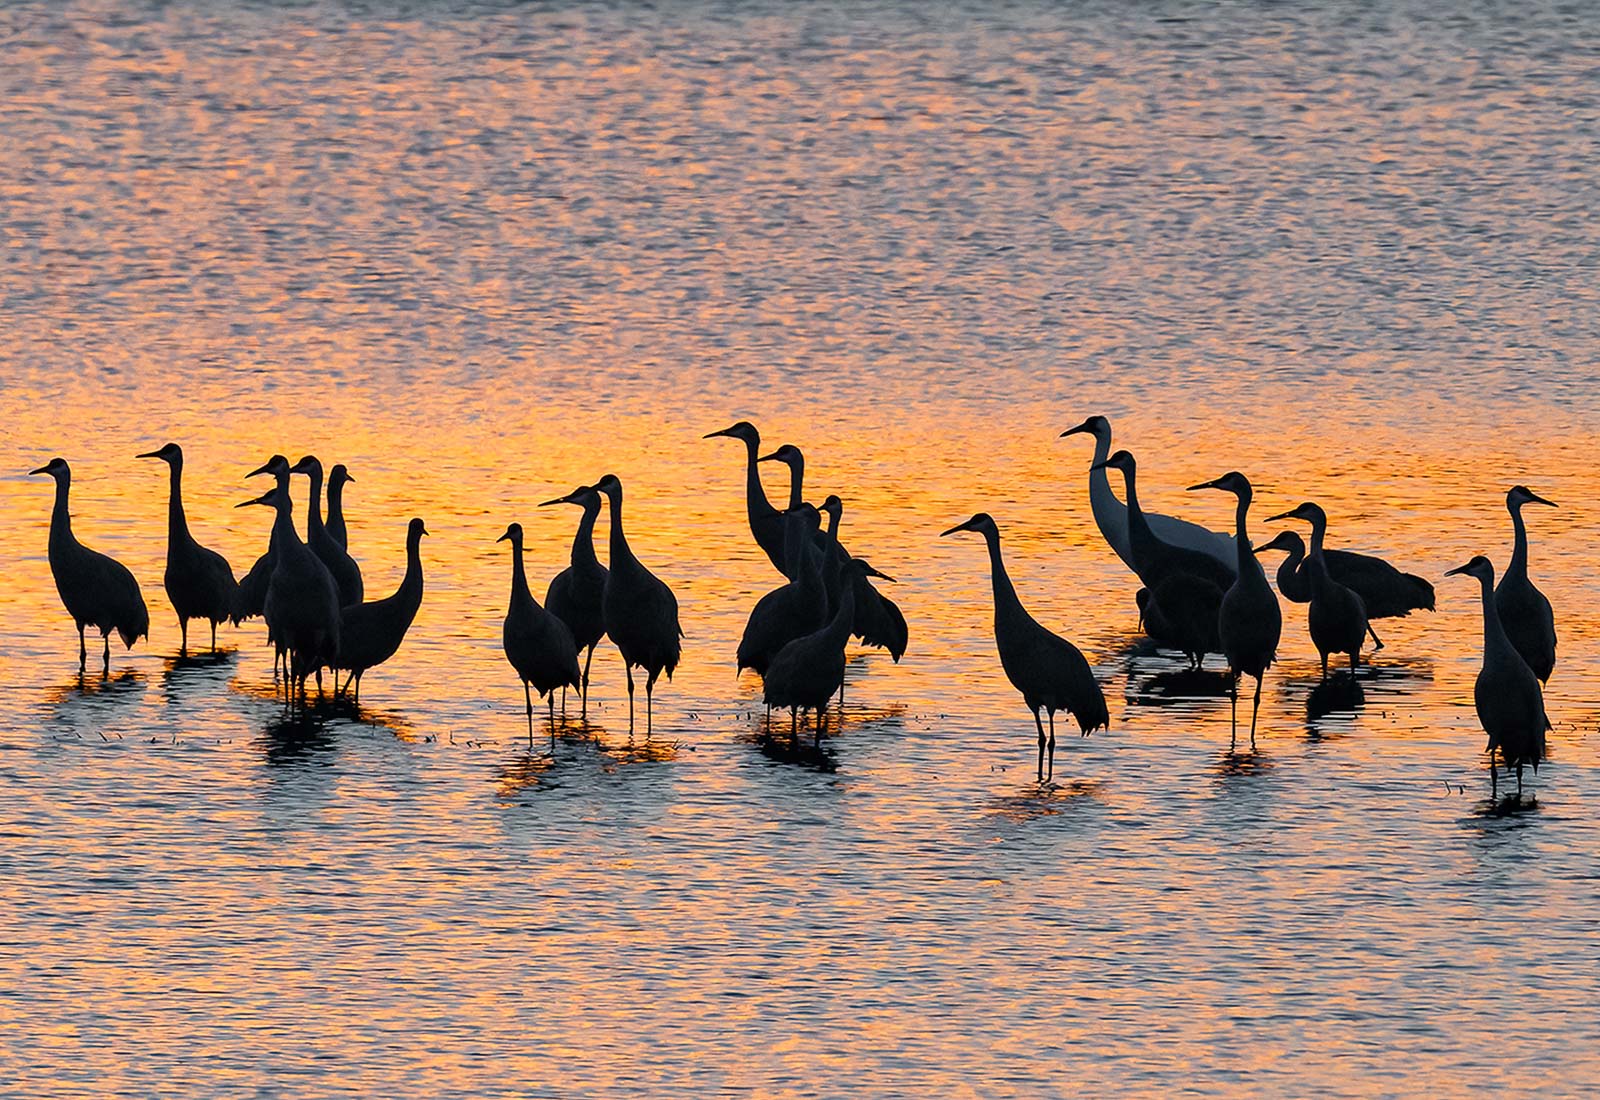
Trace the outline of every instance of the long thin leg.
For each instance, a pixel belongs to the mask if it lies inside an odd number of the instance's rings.
[[[646,692],[647,696],[647,740],[651,737],[653,730],[653,688],[660,671],[647,672]]]
[[[1372,627],[1369,620],[1367,627],[1367,632],[1372,638],[1375,650],[1380,650],[1384,648],[1384,643]]]
[[[796,708],[791,706],[791,742],[797,741],[797,723]]]
[[[531,691],[528,682],[524,680],[525,699],[528,728],[528,740],[530,752],[532,750],[533,744],[533,711],[531,699]]]
[[[216,652],[216,637],[217,621],[212,619],[211,624],[211,652],[214,656]]]
[[[627,678],[627,686],[629,698],[629,729],[630,735],[634,732],[635,724],[635,710],[634,706],[635,686],[631,663],[626,666]]]
[[[1046,781],[1053,781],[1053,759],[1056,742],[1054,723],[1054,709],[1047,709],[1049,721],[1048,762],[1046,776]]]
[[[1350,664],[1350,668],[1352,675],[1357,671],[1359,664],[1359,647],[1349,653]]]
[[[1042,722],[1038,710],[1034,709],[1033,714],[1038,732],[1038,752],[1037,781],[1042,783],[1044,779],[1044,755],[1047,742]]]
[[[1239,673],[1230,667],[1231,734],[1230,739],[1230,752],[1234,751],[1236,745],[1237,729],[1237,714]]]
[[[180,632],[181,636],[180,647],[180,656],[187,656],[187,619],[180,618]]]
[[[815,727],[815,743],[816,747],[820,748],[821,740],[826,728],[826,720],[828,709],[825,703],[823,706],[816,709],[814,713]]]
[[[1322,672],[1322,679],[1325,683],[1328,673],[1328,660],[1329,654],[1325,652],[1321,654]]]
[[[361,670],[354,673],[355,686],[354,695],[354,704],[359,709],[359,692],[362,674]]]
[[[109,659],[110,655],[109,644],[109,632],[103,635],[104,648],[103,653],[103,674],[109,675]]]
[[[1497,800],[1497,773],[1495,757],[1493,747],[1490,752],[1491,782],[1491,801]]]
[[[80,677],[86,669],[86,652],[85,627],[83,623],[78,623],[78,631],[80,638]]]
[[[1258,677],[1254,696],[1251,723],[1250,738],[1252,752],[1256,747],[1256,738],[1257,718],[1262,688],[1262,678]]]
[[[590,666],[592,662],[595,646],[591,645],[588,650],[583,672],[581,686],[582,699],[581,716],[586,718],[587,708],[587,701],[590,679]]]
[[[1516,766],[1516,772],[1517,786],[1516,799],[1520,804],[1522,793],[1522,785],[1523,765],[1520,759]]]

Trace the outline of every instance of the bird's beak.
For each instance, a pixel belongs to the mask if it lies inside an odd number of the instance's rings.
[[[49,473],[49,467],[47,466],[39,468],[29,471],[29,476]]]
[[[267,503],[266,498],[266,493],[263,496],[239,503],[234,507],[240,508],[252,505],[264,505]]]
[[[724,429],[708,433],[701,438],[708,439],[720,437],[729,436],[731,429]]]
[[[154,452],[139,453],[134,457],[143,459],[146,458],[160,458],[161,456],[160,451]]]
[[[1109,460],[1094,464],[1090,467],[1091,472],[1107,469],[1109,465]]]
[[[1448,570],[1444,576],[1460,575],[1468,572],[1468,565],[1464,565]]]
[[[245,477],[252,477],[264,474],[270,473],[270,463],[261,466],[249,472]]]
[[[422,535],[430,535],[430,533],[425,526],[421,528],[420,533]]]
[[[347,471],[344,475],[344,480],[348,483],[354,483],[356,479],[351,475]]]
[[[779,459],[776,451],[767,455],[758,457],[758,461],[762,462]]]
[[[540,503],[537,507],[543,507],[566,503],[576,503],[575,497],[589,487],[585,486],[565,496]]]
[[[1082,423],[1061,433],[1057,438],[1064,438],[1076,434],[1084,433],[1090,431],[1090,422],[1087,420]]]
[[[952,534],[965,531],[969,529],[970,521],[968,521],[941,532],[939,537],[945,537]]]
[[[1268,517],[1264,522],[1272,522],[1287,519],[1296,519],[1300,518],[1295,510],[1293,510]]]
[[[503,534],[494,541],[498,542],[508,540],[511,536],[509,530]]]
[[[1188,487],[1186,491],[1193,491],[1210,488],[1217,488],[1217,482],[1214,478],[1214,480]]]
[[[864,568],[865,575],[880,579],[890,583],[897,583],[894,578],[877,570],[869,565]]]
[[[1558,507],[1555,503],[1530,492],[1529,497],[1530,502],[1536,503],[1552,507]]]

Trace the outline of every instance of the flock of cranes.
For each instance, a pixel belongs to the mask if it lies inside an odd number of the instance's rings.
[[[1088,487],[1091,510],[1104,540],[1141,583],[1135,597],[1141,629],[1158,645],[1181,651],[1196,670],[1211,653],[1227,663],[1236,739],[1239,678],[1255,679],[1249,739],[1255,743],[1263,679],[1278,655],[1283,622],[1278,597],[1308,605],[1308,627],[1326,681],[1330,656],[1344,656],[1354,671],[1367,640],[1383,648],[1371,620],[1434,609],[1433,586],[1375,557],[1327,548],[1327,514],[1312,501],[1269,518],[1309,524],[1309,547],[1290,529],[1255,547],[1246,526],[1254,491],[1245,475],[1233,471],[1189,489],[1227,492],[1236,500],[1232,536],[1142,508],[1134,456],[1112,448],[1109,421],[1095,415],[1061,435],[1091,434],[1095,442]],[[408,522],[405,575],[393,595],[368,602],[359,565],[348,551],[341,489],[353,479],[342,464],[325,473],[318,458],[275,455],[247,476],[271,476],[273,487],[244,503],[274,510],[268,547],[239,582],[224,557],[198,543],[189,530],[182,497],[183,449],[170,443],[139,456],[169,465],[168,546],[164,582],[187,651],[190,621],[209,623],[214,651],[217,624],[263,617],[290,703],[304,704],[309,678],[332,672],[334,693],[359,695],[362,676],[399,650],[423,599],[420,518]],[[761,676],[766,709],[789,710],[792,737],[810,710],[820,741],[832,698],[843,693],[846,644],[852,636],[901,660],[909,641],[905,616],[871,581],[892,579],[847,551],[839,539],[844,501],[831,494],[818,507],[804,501],[804,455],[790,444],[763,455],[758,429],[744,421],[705,436],[733,438],[745,444],[746,503],[751,536],[784,579],[754,605],[737,648],[736,664]],[[670,679],[680,660],[683,635],[675,595],[632,551],[624,529],[622,482],[609,474],[540,506],[568,504],[582,509],[568,564],[550,583],[541,605],[528,585],[521,524],[511,523],[499,539],[512,545],[512,582],[502,638],[505,655],[523,685],[530,743],[536,694],[548,700],[553,735],[555,689],[577,691],[586,714],[593,653],[604,638],[616,645],[627,673],[630,732],[635,724],[635,668],[644,675],[646,736],[653,725],[653,692],[662,673]],[[1474,696],[1497,786],[1496,759],[1517,773],[1543,759],[1548,723],[1541,688],[1554,670],[1556,641],[1552,606],[1529,578],[1525,504],[1552,504],[1519,485],[1506,496],[1515,536],[1512,557],[1497,586],[1492,564],[1481,555],[1446,575],[1472,575],[1481,585],[1485,648]],[[1003,671],[1035,718],[1040,782],[1053,777],[1056,713],[1070,714],[1084,735],[1110,724],[1104,695],[1083,652],[1029,615],[1005,569],[996,520],[981,512],[942,534],[982,534],[990,559],[996,643]],[[80,636],[80,675],[87,664],[86,628],[100,631],[106,671],[113,631],[130,647],[149,632],[149,616],[138,583],[126,567],[76,541],[69,508],[71,469],[58,457],[35,471],[56,481],[47,555],[62,601]],[[785,508],[773,506],[762,487],[759,462],[787,465],[791,491]],[[307,478],[305,539],[294,524],[291,480]],[[594,529],[603,506],[610,511],[608,565],[595,552]],[[1283,550],[1273,589],[1259,556]],[[1111,489],[1109,470],[1123,478],[1122,499]]]

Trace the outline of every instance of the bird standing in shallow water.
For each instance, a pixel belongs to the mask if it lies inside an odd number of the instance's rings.
[[[1268,522],[1292,518],[1308,522],[1312,528],[1311,546],[1306,565],[1311,583],[1308,625],[1312,640],[1320,655],[1323,680],[1327,679],[1328,656],[1332,653],[1348,653],[1352,674],[1358,666],[1361,647],[1370,630],[1364,602],[1358,593],[1331,578],[1324,558],[1323,535],[1326,529],[1326,514],[1316,503],[1306,502],[1294,509],[1268,518]]]
[[[1495,591],[1495,604],[1505,633],[1530,668],[1542,683],[1548,682],[1555,663],[1557,641],[1552,608],[1549,601],[1527,576],[1528,539],[1521,511],[1524,504],[1532,503],[1555,507],[1553,503],[1535,494],[1525,486],[1518,485],[1507,493],[1506,505],[1514,525],[1514,544],[1513,555]]]
[[[824,587],[822,555],[810,552],[810,537],[819,525],[818,511],[807,504],[785,513],[786,538],[785,573],[794,579],[762,596],[750,613],[737,649],[736,666],[738,671],[749,668],[764,676],[772,659],[784,645],[821,627],[829,618],[829,600]]]
[[[1055,743],[1054,714],[1061,709],[1075,717],[1083,734],[1110,726],[1105,697],[1084,656],[1074,645],[1040,625],[1022,605],[1002,560],[998,527],[990,515],[981,512],[965,522],[942,532],[941,537],[964,531],[976,531],[984,536],[989,553],[995,613],[994,632],[1003,670],[1034,717],[1038,734],[1038,782],[1045,783],[1052,779]],[[1048,739],[1038,713],[1042,707],[1047,713],[1050,727]]]
[[[621,482],[615,475],[606,474],[593,487],[607,498],[610,506],[609,550],[610,563],[602,603],[606,633],[617,647],[625,663],[630,709],[630,733],[634,726],[634,666],[644,668],[647,678],[647,738],[653,730],[653,688],[662,671],[670,680],[680,658],[682,631],[679,623],[677,602],[670,588],[641,564],[631,550],[624,532],[622,511],[623,493]]]
[[[516,671],[524,686],[530,749],[533,737],[533,713],[530,686],[542,697],[549,697],[552,745],[555,733],[553,690],[558,687],[579,687],[582,681],[577,662],[577,646],[566,624],[535,601],[528,586],[523,559],[523,530],[520,524],[512,523],[497,541],[511,541],[513,554],[512,582],[508,610],[503,623],[503,648],[508,661]]]
[[[1233,493],[1237,499],[1234,542],[1237,549],[1237,576],[1233,584],[1224,594],[1219,609],[1219,641],[1230,668],[1230,692],[1232,715],[1232,734],[1230,749],[1236,743],[1238,680],[1242,673],[1256,678],[1250,729],[1251,748],[1254,749],[1262,682],[1266,669],[1272,664],[1281,635],[1282,617],[1278,601],[1253,551],[1247,532],[1247,513],[1253,498],[1253,490],[1248,478],[1234,470],[1212,481],[1190,487],[1191,491],[1211,488]]]
[[[322,463],[314,456],[306,455],[289,472],[307,475],[310,481],[306,544],[325,566],[333,577],[338,589],[338,597],[341,606],[359,603],[364,599],[364,587],[359,566],[343,547],[327,530],[321,514],[323,478]]]
[[[845,673],[845,647],[849,638],[856,597],[849,576],[871,569],[867,563],[859,559],[851,559],[840,566],[844,575],[840,588],[839,603],[832,616],[820,629],[788,642],[774,655],[763,678],[763,699],[768,708],[788,708],[791,712],[791,737],[796,735],[797,715],[808,709],[814,711],[816,741],[819,746],[825,728],[828,703],[843,684]]]
[[[1505,765],[1515,769],[1520,800],[1523,764],[1537,768],[1545,753],[1545,732],[1549,725],[1537,677],[1512,644],[1501,623],[1494,595],[1494,571],[1491,561],[1480,555],[1445,575],[1472,575],[1481,585],[1484,644],[1483,663],[1475,682],[1474,699],[1479,720],[1488,736],[1487,750],[1490,754],[1492,793],[1498,792],[1494,756],[1497,748]]]
[[[602,503],[601,495],[591,486],[581,486],[566,496],[541,503],[540,508],[565,503],[580,505],[583,511],[573,542],[569,566],[553,578],[547,590],[545,608],[568,625],[579,651],[587,651],[581,676],[582,715],[586,716],[591,664],[594,650],[605,635],[603,600],[608,569],[599,562],[594,546],[593,532]],[[565,691],[563,687],[563,707],[565,703]]]
[[[103,674],[109,674],[109,635],[114,629],[129,650],[140,637],[148,637],[149,615],[136,579],[126,567],[110,557],[80,544],[72,532],[69,502],[71,471],[66,461],[58,457],[42,467],[30,471],[30,475],[48,474],[55,480],[55,500],[49,528],[48,559],[61,601],[75,623],[80,639],[80,678],[86,669],[85,626],[92,625],[101,631],[104,643]]]
[[[740,440],[746,446],[746,498],[748,519],[753,538],[779,572],[784,570],[784,536],[781,512],[769,502],[760,478],[758,459],[760,444],[760,432],[748,421],[740,421],[725,429],[707,434],[704,438],[730,437]]]
[[[365,671],[387,661],[398,649],[408,632],[422,601],[424,584],[420,556],[420,539],[428,533],[421,518],[413,518],[408,525],[406,545],[406,569],[397,591],[387,598],[342,607],[340,611],[340,637],[337,655],[331,666],[335,669],[335,696],[341,693],[336,674],[341,669],[349,673],[344,689],[347,693],[354,684],[354,701],[359,706],[360,683]]]
[[[327,512],[325,526],[328,533],[340,547],[348,550],[348,533],[342,505],[342,489],[345,484],[353,483],[355,479],[350,475],[346,466],[341,463],[333,466],[328,474],[326,493],[327,497]]]
[[[161,459],[169,466],[168,545],[164,579],[165,589],[180,622],[180,655],[187,655],[187,624],[192,618],[209,621],[211,628],[211,652],[216,652],[216,626],[232,615],[237,587],[231,568],[223,556],[199,544],[190,533],[182,500],[181,484],[184,456],[180,446],[169,442],[156,451],[140,454],[135,457]]]
[[[336,659],[340,638],[340,608],[336,584],[326,567],[300,539],[292,523],[292,500],[280,483],[260,497],[241,503],[238,507],[258,505],[274,508],[273,556],[274,564],[263,613],[276,644],[287,651],[291,700],[295,687],[303,704],[306,680],[314,671],[320,679],[320,670]]]

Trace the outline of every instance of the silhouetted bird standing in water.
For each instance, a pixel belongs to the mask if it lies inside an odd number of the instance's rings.
[[[1109,725],[1109,714],[1102,691],[1082,653],[1069,642],[1040,625],[1021,604],[1002,560],[999,531],[993,518],[981,512],[965,522],[942,532],[941,537],[964,531],[976,531],[984,536],[989,552],[994,603],[994,631],[1002,667],[1009,681],[1021,694],[1036,723],[1038,734],[1038,781],[1042,783],[1053,779],[1053,758],[1055,747],[1054,714],[1059,710],[1072,714],[1084,735]],[[1041,707],[1049,716],[1049,738],[1038,715]]]
[[[1254,750],[1262,682],[1266,670],[1273,662],[1281,635],[1282,617],[1277,598],[1253,552],[1247,531],[1247,513],[1253,498],[1252,486],[1245,476],[1235,471],[1214,480],[1191,487],[1190,491],[1211,488],[1233,493],[1237,499],[1234,542],[1237,552],[1237,576],[1233,584],[1224,594],[1219,610],[1219,640],[1230,667],[1230,690],[1232,717],[1231,749],[1236,742],[1238,681],[1240,674],[1249,674],[1257,680],[1252,709],[1250,739]]]
[[[109,674],[109,635],[114,629],[129,650],[139,638],[148,636],[149,615],[137,582],[130,571],[118,561],[82,545],[73,535],[69,505],[71,473],[68,464],[58,456],[42,467],[30,471],[30,475],[47,474],[55,479],[55,497],[48,538],[48,559],[61,601],[76,625],[80,638],[80,677],[86,668],[85,626],[94,625],[101,633],[104,641],[103,672]]]
[[[237,587],[231,568],[223,556],[199,544],[190,533],[182,500],[181,485],[183,453],[179,445],[169,442],[156,451],[141,454],[135,457],[161,459],[169,465],[168,546],[164,579],[165,590],[179,619],[181,636],[180,654],[187,655],[187,624],[190,619],[207,620],[211,627],[211,651],[216,651],[216,626],[229,618],[233,610]]]
[[[605,635],[603,600],[608,570],[598,560],[593,539],[593,532],[602,503],[601,495],[591,486],[581,486],[566,496],[542,503],[541,507],[565,503],[580,505],[583,510],[572,546],[570,564],[551,581],[546,594],[545,608],[563,621],[571,632],[578,650],[586,652],[581,678],[582,714],[586,716],[591,664],[594,650]]]
[[[321,463],[315,456],[306,455],[289,472],[307,475],[310,481],[308,505],[308,529],[306,544],[328,569],[337,584],[340,606],[360,603],[364,597],[364,587],[359,566],[343,547],[327,530],[321,515],[321,505],[323,474]]]
[[[791,713],[791,735],[796,734],[797,716],[809,708],[815,712],[816,741],[820,745],[828,702],[843,684],[845,672],[845,647],[849,637],[855,602],[855,590],[850,581],[851,575],[871,568],[862,560],[852,559],[844,564],[839,603],[831,618],[822,628],[785,644],[772,659],[763,680],[763,697],[767,708],[788,708]]]
[[[1312,527],[1312,539],[1306,566],[1311,584],[1308,618],[1309,632],[1321,659],[1323,680],[1327,678],[1328,657],[1332,653],[1348,654],[1352,673],[1358,667],[1360,650],[1369,630],[1364,602],[1358,593],[1331,578],[1324,558],[1323,537],[1326,527],[1326,514],[1317,504],[1307,502],[1290,511],[1269,517],[1268,522],[1291,518],[1308,522]]]
[[[347,528],[342,505],[342,491],[345,484],[352,483],[355,479],[350,475],[346,466],[342,463],[334,465],[328,473],[327,488],[327,513],[325,525],[327,532],[338,544],[341,548],[348,550]]]
[[[1350,589],[1362,598],[1369,622],[1369,632],[1377,649],[1384,645],[1370,626],[1371,619],[1408,616],[1414,610],[1435,610],[1434,587],[1422,577],[1402,572],[1380,558],[1350,551],[1331,549],[1324,546],[1323,558],[1332,579]],[[1277,587],[1284,598],[1296,603],[1309,603],[1311,598],[1311,577],[1305,561],[1306,549],[1300,534],[1285,530],[1257,549],[1258,553],[1270,550],[1282,550],[1288,553],[1276,572]]]
[[[512,523],[497,541],[511,541],[513,554],[512,583],[508,609],[503,626],[503,646],[506,657],[524,684],[530,749],[533,737],[533,710],[529,685],[542,697],[549,697],[552,744],[554,739],[554,690],[558,687],[581,687],[581,676],[577,661],[577,646],[566,624],[535,601],[527,582],[523,559],[523,530],[520,524]]]
[[[1096,415],[1061,433],[1061,439],[1076,434],[1089,434],[1096,440],[1089,476],[1089,493],[1091,509],[1098,528],[1108,544],[1130,570],[1139,573],[1130,545],[1128,506],[1117,499],[1111,488],[1106,470],[1111,451],[1111,428],[1106,417]],[[1146,520],[1154,536],[1165,544],[1206,554],[1217,561],[1231,574],[1236,566],[1236,550],[1228,536],[1175,517],[1146,512]]]
[[[397,591],[387,598],[342,607],[340,611],[340,636],[337,654],[332,666],[335,670],[335,695],[339,693],[337,670],[349,672],[344,691],[354,685],[354,701],[358,706],[361,679],[365,671],[385,662],[397,652],[415,618],[423,596],[424,585],[420,556],[420,540],[427,532],[421,518],[413,518],[408,525],[406,544],[406,569]]]
[[[1521,511],[1524,504],[1532,503],[1556,507],[1552,502],[1538,496],[1526,487],[1519,485],[1507,492],[1506,504],[1514,525],[1514,548],[1512,557],[1495,591],[1495,604],[1504,631],[1525,662],[1541,682],[1547,682],[1553,672],[1557,641],[1551,603],[1527,576],[1528,539]]]
[[[1159,643],[1183,650],[1195,669],[1201,669],[1206,652],[1220,652],[1219,617],[1223,593],[1232,586],[1236,573],[1236,562],[1226,568],[1206,552],[1164,542],[1153,533],[1138,499],[1135,458],[1125,450],[1119,450],[1099,466],[1118,469],[1124,475],[1130,549],[1136,572],[1148,591],[1140,605],[1145,632]]]
[[[829,618],[829,598],[824,588],[822,555],[810,552],[810,541],[820,522],[817,510],[808,504],[785,513],[786,537],[785,572],[794,579],[762,596],[750,613],[737,649],[735,666],[739,671],[749,668],[764,676],[773,657],[788,642],[819,629]]]
[[[275,486],[265,494],[237,506],[261,505],[274,508],[273,548],[274,564],[263,613],[276,644],[287,650],[291,683],[304,702],[306,678],[336,660],[340,639],[340,608],[336,584],[325,565],[299,538],[292,521],[292,501],[282,486]]]
[[[231,618],[235,627],[247,619],[259,616],[265,617],[266,598],[276,561],[276,524],[274,524],[267,551],[261,555],[239,584],[235,594]],[[285,456],[276,453],[263,464],[247,474],[247,478],[266,474],[274,477],[275,485],[285,496],[289,496],[290,466]],[[287,649],[274,636],[269,622],[268,627],[268,642],[274,646],[274,678],[278,678],[280,666],[286,681],[291,677],[287,661]]]
[[[653,686],[663,671],[670,680],[680,658],[682,631],[679,623],[677,602],[670,588],[646,569],[631,551],[624,532],[622,511],[623,489],[617,476],[607,473],[593,487],[608,499],[610,507],[609,548],[609,570],[603,596],[603,611],[606,633],[617,647],[625,663],[630,707],[630,732],[634,724],[634,666],[643,667],[647,676],[647,737],[653,729]]]
[[[740,421],[725,429],[707,434],[704,438],[728,437],[740,440],[746,446],[746,493],[749,524],[754,539],[775,567],[781,572],[785,569],[783,524],[780,511],[769,502],[760,478],[757,455],[760,447],[760,435],[757,429],[747,421]]]
[[[1492,791],[1497,791],[1494,755],[1497,748],[1505,764],[1516,771],[1520,799],[1523,764],[1530,764],[1536,769],[1545,752],[1545,734],[1548,724],[1539,681],[1507,636],[1496,608],[1493,565],[1481,555],[1450,571],[1446,575],[1467,574],[1477,579],[1481,585],[1484,631],[1484,661],[1475,683],[1474,700],[1481,725],[1487,733],[1491,767]]]

